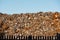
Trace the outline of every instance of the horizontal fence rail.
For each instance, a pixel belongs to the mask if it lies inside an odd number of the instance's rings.
[[[0,35],[0,40],[12,40],[10,39],[15,40],[60,40],[60,34],[56,33],[58,34],[55,36],[30,36],[32,35],[28,36],[12,36],[14,35],[8,36],[4,36]]]

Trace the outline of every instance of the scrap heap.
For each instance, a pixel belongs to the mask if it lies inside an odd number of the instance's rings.
[[[49,36],[56,35],[56,33],[60,33],[60,13],[58,12],[40,12],[36,13],[28,13],[22,14],[24,13],[18,14],[11,14],[13,15],[4,14],[0,13],[0,33],[4,33],[6,35],[14,35],[27,36],[31,35],[34,36]]]

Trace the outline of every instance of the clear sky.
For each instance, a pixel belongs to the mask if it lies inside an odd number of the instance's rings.
[[[31,12],[29,13],[33,12],[37,12],[44,11],[42,12],[51,11],[55,11],[53,12],[57,11],[60,12],[60,0],[0,0],[0,12],[5,13],[11,14],[16,13],[27,13]]]

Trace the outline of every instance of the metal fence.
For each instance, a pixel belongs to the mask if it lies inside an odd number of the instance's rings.
[[[56,33],[58,34],[55,36],[30,36],[32,35],[28,36],[12,36],[14,35],[10,36],[4,36],[0,35],[0,40],[60,40],[60,34]]]

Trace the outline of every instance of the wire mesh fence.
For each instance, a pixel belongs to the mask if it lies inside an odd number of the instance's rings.
[[[30,36],[32,35],[28,36],[12,36],[14,35],[8,36],[4,36],[0,35],[0,40],[60,40],[60,34],[56,33],[58,34],[55,36]]]

